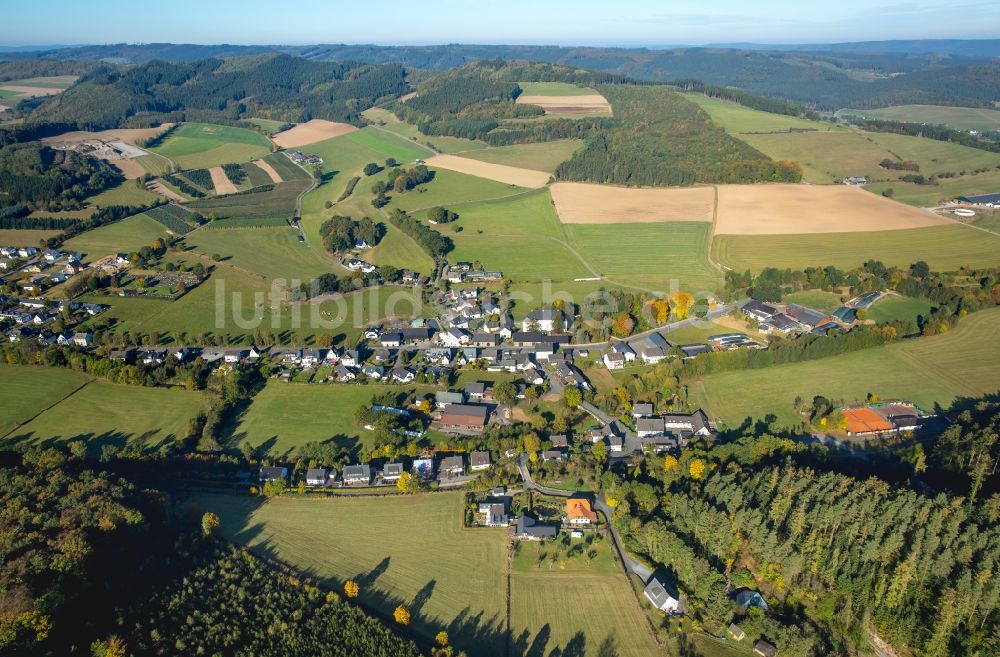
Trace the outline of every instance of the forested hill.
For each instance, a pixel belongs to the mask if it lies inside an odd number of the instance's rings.
[[[455,68],[474,61],[494,59],[547,62],[661,82],[694,77],[710,84],[736,87],[759,94],[790,100],[819,109],[833,110],[845,107],[866,108],[913,103],[992,107],[991,102],[1000,95],[1000,79],[988,53],[991,46],[962,51],[957,44],[946,44],[937,50],[932,43],[924,49],[914,47],[901,51],[873,51],[877,45],[839,44],[824,52],[811,47],[810,52],[751,48],[704,48],[646,49],[499,45],[380,46],[366,45],[266,46],[212,46],[165,44],[89,46],[53,50],[40,53],[0,53],[0,59],[42,59],[46,60],[99,59],[126,62],[141,62],[153,59],[185,61],[279,52],[318,61],[355,61],[373,64],[397,63],[410,67],[440,71]]]
[[[159,121],[193,119],[224,121],[256,116],[291,122],[306,121],[313,118],[360,123],[360,113],[380,99],[405,93],[405,72],[399,64],[372,65],[349,62],[321,62],[285,55],[260,55],[227,60],[207,59],[186,63],[155,61],[131,67],[106,64],[86,74],[72,88],[39,106],[28,119],[34,123],[74,123],[82,129],[96,129],[134,125],[147,125]]]

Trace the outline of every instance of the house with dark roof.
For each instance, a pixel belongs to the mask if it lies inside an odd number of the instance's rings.
[[[465,467],[463,457],[460,455],[455,455],[443,458],[439,465],[439,476],[462,476],[465,472]]]
[[[567,436],[564,434],[554,434],[549,437],[553,449],[567,449],[569,445]]]
[[[553,538],[557,535],[558,531],[557,527],[550,525],[538,524],[536,519],[526,515],[522,515],[517,519],[515,535],[518,539],[525,540],[543,540]]]
[[[372,476],[371,467],[367,464],[346,465],[343,470],[343,480],[345,485],[357,485],[366,486],[371,483]]]
[[[287,467],[269,466],[265,466],[260,469],[259,478],[261,483],[287,479]]]
[[[669,614],[674,613],[679,610],[680,603],[679,599],[668,591],[662,582],[654,576],[650,578],[643,592],[646,598],[658,609]]]
[[[404,470],[403,464],[399,462],[392,462],[384,465],[382,473],[382,479],[387,482],[395,482],[399,480]]]
[[[306,472],[305,482],[307,486],[313,487],[326,486],[328,479],[328,474],[326,469],[322,468],[309,468]]]
[[[772,644],[762,639],[756,642],[754,646],[754,653],[760,657],[776,657],[778,653],[777,648]]]
[[[774,315],[779,311],[774,307],[755,299],[751,299],[741,307],[741,311],[745,314],[759,322],[765,321]]]

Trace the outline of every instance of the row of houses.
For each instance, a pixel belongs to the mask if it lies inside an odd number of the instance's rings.
[[[406,471],[423,480],[428,481],[436,477],[443,481],[464,477],[468,473],[482,472],[489,469],[492,464],[490,453],[486,451],[474,451],[469,454],[468,465],[463,455],[457,454],[438,459],[432,458],[413,459],[412,464],[408,469],[403,462],[391,462],[383,464],[380,469],[369,463],[352,464],[344,466],[339,476],[335,468],[311,468],[306,471],[304,480],[307,487],[314,488],[341,486],[395,485]],[[265,466],[260,469],[258,478],[261,483],[283,480],[287,481],[289,474],[288,468],[284,466]]]

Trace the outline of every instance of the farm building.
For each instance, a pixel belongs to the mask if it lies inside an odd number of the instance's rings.
[[[1000,193],[992,193],[988,194],[985,194],[973,196],[961,196],[956,198],[957,201],[983,207],[995,207],[1000,206]]]
[[[745,314],[759,322],[765,321],[778,313],[777,309],[756,299],[752,299],[741,307],[741,311]]]
[[[876,435],[895,432],[896,428],[890,421],[870,408],[842,409],[847,421],[846,431],[849,436],[863,436]]]
[[[764,640],[758,640],[754,646],[754,653],[762,657],[774,657],[778,654],[777,649],[774,645]]]

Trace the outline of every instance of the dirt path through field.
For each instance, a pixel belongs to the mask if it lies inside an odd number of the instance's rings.
[[[314,143],[359,130],[355,126],[345,123],[334,122],[320,119],[314,119],[307,122],[299,124],[288,130],[278,133],[272,137],[273,142],[282,148],[291,148]]]
[[[282,182],[282,179],[276,170],[272,166],[271,164],[263,160],[254,160],[251,164],[255,165],[266,173],[267,173],[273,182],[278,183]]]
[[[159,181],[154,181],[146,187],[150,190],[171,200],[179,202],[184,202],[187,200]]]
[[[596,184],[560,182],[552,185],[550,190],[560,221],[566,224],[595,224],[650,223],[690,221],[708,222],[712,221],[714,209],[714,191],[712,187],[666,188],[630,188]]]
[[[211,167],[209,172],[217,195],[230,194],[238,193],[237,187],[230,181],[221,167]]]
[[[426,165],[454,171],[513,185],[536,188],[545,186],[551,177],[549,173],[536,170],[489,163],[453,155],[439,154],[426,159]]]

